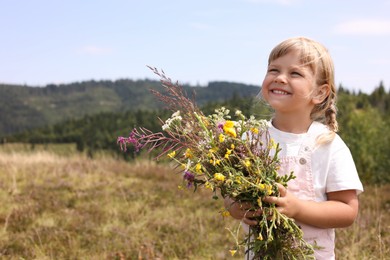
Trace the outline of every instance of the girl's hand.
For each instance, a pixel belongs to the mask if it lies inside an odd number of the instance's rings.
[[[245,223],[249,225],[256,225],[257,221],[251,218],[262,215],[262,210],[251,210],[252,207],[253,209],[253,205],[249,203],[241,203],[238,201],[236,201],[229,197],[224,198],[224,203],[226,210],[228,210],[231,216],[236,219],[241,220]]]
[[[302,223],[320,228],[332,228],[347,227],[351,225],[356,218],[358,211],[358,207],[359,205],[356,190],[344,190],[327,193],[327,200],[319,202],[308,200],[300,200],[290,192],[282,185],[278,184],[278,186],[280,197],[270,196],[265,198],[263,201],[270,203],[274,203],[276,205],[276,209],[281,213]]]
[[[264,202],[272,203],[276,205],[276,209],[281,213],[287,216],[287,217],[294,218],[298,211],[299,204],[300,200],[291,193],[287,191],[287,190],[283,185],[279,184],[277,184],[280,195],[280,197],[273,196],[269,196],[263,199]]]

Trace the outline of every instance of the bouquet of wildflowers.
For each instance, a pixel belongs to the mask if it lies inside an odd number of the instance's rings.
[[[159,156],[166,155],[183,169],[183,180],[187,187],[192,187],[196,190],[201,187],[211,189],[214,193],[214,198],[218,198],[218,192],[223,197],[227,196],[238,202],[250,202],[254,210],[263,208],[262,215],[258,217],[258,225],[250,227],[249,232],[242,241],[238,242],[230,251],[233,255],[242,245],[252,252],[255,258],[268,259],[294,259],[313,258],[313,248],[303,240],[301,230],[292,219],[278,212],[273,204],[266,203],[261,200],[266,196],[279,196],[277,183],[287,186],[288,181],[295,177],[293,173],[285,176],[279,176],[277,172],[280,165],[278,155],[280,148],[268,135],[266,120],[257,120],[253,116],[247,117],[239,111],[235,112],[235,120],[233,120],[229,110],[223,107],[216,109],[214,114],[205,116],[198,108],[193,100],[189,99],[183,89],[178,83],[174,83],[161,72],[154,68],[150,68],[155,74],[159,75],[166,94],[151,90],[157,98],[164,103],[174,112],[170,118],[165,121],[161,120],[162,132],[155,133],[143,128],[133,129],[128,137],[118,137],[118,142],[125,151],[126,145],[131,144],[135,146],[136,151],[144,147],[148,147],[149,151],[159,149]]]

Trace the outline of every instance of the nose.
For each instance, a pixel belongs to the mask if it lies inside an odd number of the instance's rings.
[[[287,79],[285,75],[281,73],[277,75],[274,80],[275,83],[285,84],[287,83]]]

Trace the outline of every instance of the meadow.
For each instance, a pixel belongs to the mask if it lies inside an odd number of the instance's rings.
[[[205,190],[192,191],[186,188],[178,188],[181,184],[181,175],[168,164],[141,159],[129,163],[105,154],[101,154],[91,159],[70,147],[58,149],[52,146],[46,147],[13,146],[1,145],[0,153],[0,259],[243,259],[242,252],[233,257],[228,252],[235,244],[234,238],[227,229],[235,230],[240,224],[231,218],[221,217],[222,200],[212,200],[212,192]],[[365,191],[360,197],[360,212],[355,224],[348,228],[337,230],[337,259],[387,259],[390,254],[390,185],[374,186],[366,186]]]

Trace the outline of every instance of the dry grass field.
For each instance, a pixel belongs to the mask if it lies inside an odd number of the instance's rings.
[[[3,146],[0,151],[0,259],[233,259],[228,252],[234,244],[234,240],[225,227],[236,228],[239,223],[230,218],[223,218],[218,212],[223,204],[221,200],[214,201],[210,192],[202,190],[194,193],[190,190],[177,188],[181,183],[181,176],[167,165],[146,161],[126,162],[102,155],[92,160],[71,150],[67,152],[56,152],[37,149],[32,152],[11,149]],[[378,187],[365,186],[366,190],[360,198],[361,205],[360,214],[355,224],[349,228],[337,230],[337,251],[338,259],[387,259],[390,254],[390,185]],[[242,259],[243,255],[239,254],[234,259]]]

